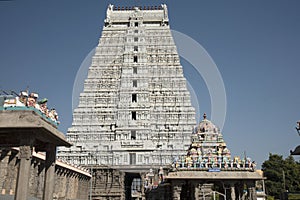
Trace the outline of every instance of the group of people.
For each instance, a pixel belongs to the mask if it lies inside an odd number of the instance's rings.
[[[58,119],[58,115],[55,109],[53,108],[49,110],[47,106],[48,99],[46,98],[44,98],[40,100],[38,100],[39,96],[37,93],[33,93],[33,92],[29,94],[25,91],[21,91],[19,95],[14,98],[11,99],[11,98],[5,100],[4,103],[3,107],[28,107],[33,107],[40,111],[42,113],[48,118],[49,118],[56,123],[59,123]]]

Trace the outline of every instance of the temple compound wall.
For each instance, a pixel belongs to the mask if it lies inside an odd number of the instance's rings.
[[[67,200],[65,199],[74,200],[88,200],[88,195],[91,175],[84,169],[73,166],[70,165],[57,160],[55,167],[55,182],[53,199],[62,200]],[[5,198],[11,197],[12,200],[16,192],[16,187],[17,177],[19,165],[19,152],[17,148],[0,148],[0,199]],[[40,153],[33,153],[32,157],[30,170],[29,191],[29,196],[33,199],[42,199],[43,195],[45,170],[45,156]]]
[[[163,173],[161,173],[161,169],[152,169],[147,172],[136,173],[133,177],[132,173],[128,173],[123,171],[105,166],[94,166],[92,173],[93,176],[91,186],[91,199],[96,200],[123,200],[127,199],[134,200],[201,200],[209,199],[246,200],[264,200],[265,198],[263,176],[258,171],[244,168],[236,168],[220,169],[220,171],[212,168],[181,168],[175,169],[171,167],[163,169]],[[141,183],[134,183],[137,177],[141,177]]]
[[[91,199],[96,200],[104,200],[108,199],[113,200],[121,200],[125,199],[125,192],[126,190],[124,182],[125,180],[125,173],[124,173],[119,170],[113,169],[106,166],[91,166],[92,175],[91,190],[90,189],[91,195]]]

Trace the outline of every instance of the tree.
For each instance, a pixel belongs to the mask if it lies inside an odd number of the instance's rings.
[[[266,189],[266,193],[271,196],[275,197],[275,199],[279,199],[282,193],[287,191],[292,192],[299,192],[300,190],[300,163],[295,161],[293,157],[291,156],[290,156],[285,159],[284,160],[282,156],[270,153],[269,155],[269,159],[264,162],[262,166],[262,169],[264,173],[264,175],[267,179],[265,182]]]

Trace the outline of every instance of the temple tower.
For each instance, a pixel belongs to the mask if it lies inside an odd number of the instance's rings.
[[[68,141],[74,145],[70,148],[60,148],[58,152],[59,157],[72,163],[80,165],[101,164],[123,169],[127,168],[131,169],[156,167],[170,164],[175,156],[185,155],[190,143],[192,130],[196,124],[195,111],[191,104],[190,95],[186,85],[186,80],[183,75],[183,71],[169,25],[168,14],[166,5],[148,8],[135,7],[131,8],[116,8],[109,4],[102,33],[84,84],[84,90],[80,95],[79,106],[73,111],[73,122],[66,135]]]

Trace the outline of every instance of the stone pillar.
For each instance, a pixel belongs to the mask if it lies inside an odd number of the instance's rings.
[[[172,184],[172,192],[173,198],[171,199],[176,200],[180,200],[181,190],[182,192],[182,187],[183,183],[180,181],[174,181]]]
[[[189,194],[190,192],[189,197],[189,199],[192,200],[199,200],[196,195],[198,194],[197,191],[197,190],[199,183],[197,180],[190,180],[188,185],[189,189]]]
[[[5,194],[6,191],[5,186],[7,185],[6,183],[8,179],[7,174],[9,173],[7,173],[9,162],[9,156],[11,152],[6,149],[1,149],[0,152],[0,182],[1,194]]]
[[[256,192],[255,181],[249,183],[247,183],[248,193],[249,193],[248,196],[249,200],[256,200],[257,198]]]
[[[145,183],[144,185],[145,181],[146,173],[144,172],[141,172],[140,174],[142,184],[143,182],[141,189],[142,196],[142,200],[146,200],[145,187]]]
[[[30,170],[32,154],[32,150],[31,146],[20,146],[19,157],[20,160],[18,174],[16,187],[15,200],[21,200],[28,199],[29,188],[29,184]]]
[[[195,197],[195,200],[200,200],[200,197],[199,197],[201,194],[201,188],[200,190],[201,184],[197,183],[196,185],[195,183],[195,195],[194,193]]]
[[[244,190],[244,182],[243,181],[239,181],[238,184],[237,189],[236,187],[237,191],[237,195],[238,193],[237,199],[239,200],[243,200],[244,198],[244,192],[243,194]]]
[[[15,151],[2,149],[1,155],[0,168],[0,182],[1,194],[15,194],[16,188],[16,181],[17,179],[19,166],[15,166],[16,160],[18,160],[19,159],[16,152]]]
[[[199,199],[199,200],[212,199],[212,193],[211,195],[212,189],[213,184],[209,183],[202,183],[204,184],[199,184],[200,194],[198,197],[195,197]]]
[[[52,144],[48,144],[46,152],[45,169],[45,174],[44,187],[43,200],[53,200],[54,187],[55,171],[56,150],[56,146]]]
[[[231,183],[230,185],[231,199],[231,200],[235,200],[236,198],[235,191],[235,187],[234,183]]]

